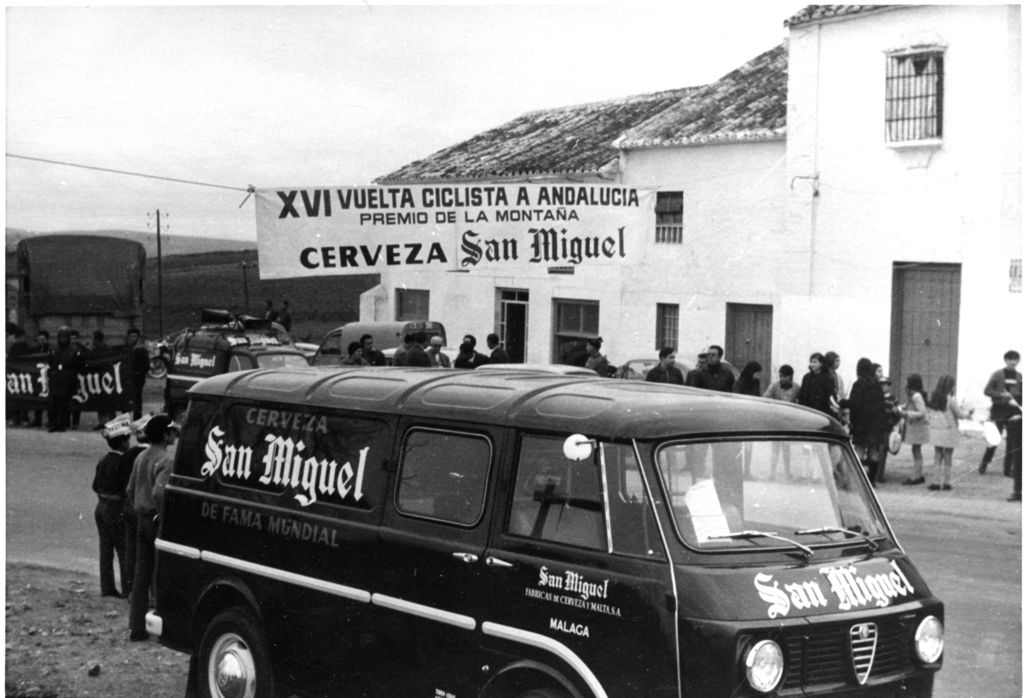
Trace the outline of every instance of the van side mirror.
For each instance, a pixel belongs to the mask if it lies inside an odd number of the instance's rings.
[[[566,438],[563,444],[563,453],[567,459],[575,462],[579,462],[590,458],[593,452],[595,440],[589,438],[582,434],[573,434]]]

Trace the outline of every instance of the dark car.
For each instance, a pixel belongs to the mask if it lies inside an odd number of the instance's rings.
[[[269,321],[247,316],[231,316],[225,311],[203,310],[201,327],[180,332],[165,351],[167,370],[164,397],[166,413],[174,417],[179,417],[188,405],[187,391],[200,380],[219,374],[262,368],[304,367],[309,365],[307,354],[295,347],[290,336]]]

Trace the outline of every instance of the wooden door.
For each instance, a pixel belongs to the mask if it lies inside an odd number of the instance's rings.
[[[761,381],[763,386],[767,385],[773,375],[771,350],[772,346],[772,333],[773,309],[771,305],[736,304],[728,303],[726,312],[725,359],[740,371],[750,361],[756,361],[762,366]]]
[[[961,269],[959,264],[934,264],[896,263],[893,270],[892,315],[890,370],[894,391],[903,399],[906,376],[911,373],[921,374],[926,391],[932,391],[941,375],[949,374],[956,378],[958,357],[959,315]]]

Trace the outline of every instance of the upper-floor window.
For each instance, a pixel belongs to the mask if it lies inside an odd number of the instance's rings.
[[[683,215],[684,195],[683,191],[657,192],[656,206],[655,237],[655,243],[664,243],[683,244]]]
[[[922,51],[891,53],[887,56],[886,85],[886,142],[895,143],[941,139],[943,126],[944,54],[941,50],[926,50]]]

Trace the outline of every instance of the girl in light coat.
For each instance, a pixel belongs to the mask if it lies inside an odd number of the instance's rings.
[[[926,402],[927,395],[924,390],[921,374],[911,373],[906,380],[907,402],[903,409],[906,425],[906,431],[903,442],[912,446],[913,469],[912,475],[903,481],[903,485],[915,485],[924,483],[922,445],[930,441],[930,432]]]
[[[951,490],[950,478],[953,450],[959,445],[959,420],[970,417],[958,404],[955,395],[955,379],[949,375],[943,375],[939,380],[936,387],[927,403],[930,439],[935,451],[935,481],[927,486],[932,490]]]

